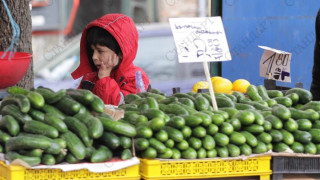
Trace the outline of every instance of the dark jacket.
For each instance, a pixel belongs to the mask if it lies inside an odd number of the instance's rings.
[[[71,74],[74,79],[79,78],[83,76],[79,87],[81,88],[81,83],[86,80],[94,83],[95,84],[92,90],[92,92],[98,96],[103,100],[105,104],[119,105],[120,101],[128,94],[136,94],[135,75],[135,71],[141,71],[143,81],[145,85],[145,89],[147,89],[149,85],[149,80],[146,74],[140,67],[134,66],[133,62],[136,56],[137,51],[138,47],[138,33],[134,23],[131,18],[125,15],[121,14],[108,14],[90,23],[87,26],[83,32],[80,43],[80,64],[78,68]],[[101,79],[98,79],[97,72],[93,72],[88,59],[86,47],[86,33],[89,28],[94,26],[97,26],[103,28],[109,32],[117,41],[121,49],[123,56],[122,61],[118,68],[111,72],[110,77],[106,77]]]
[[[314,62],[312,74],[312,79],[311,88],[310,90],[313,95],[313,100],[320,100],[320,8],[319,10],[316,19],[315,28],[316,38],[314,50]]]

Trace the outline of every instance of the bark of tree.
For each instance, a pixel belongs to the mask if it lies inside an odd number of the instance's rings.
[[[29,0],[5,0],[11,12],[13,18],[20,27],[20,41],[18,42],[17,51],[20,52],[25,52],[32,53],[32,34],[31,17],[31,13],[29,7]],[[12,35],[12,29],[8,15],[2,1],[0,1],[0,43],[0,51],[4,51],[8,47],[10,46]],[[31,59],[30,65],[26,74],[20,82],[16,85],[22,87],[29,89],[34,86],[33,59]]]

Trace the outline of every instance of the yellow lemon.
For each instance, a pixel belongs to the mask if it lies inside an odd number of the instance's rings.
[[[215,77],[211,77],[211,82],[213,83],[215,80],[223,78],[219,76],[213,76]]]
[[[198,89],[208,89],[209,87],[207,81],[200,81],[196,83],[195,83],[192,88],[192,92],[193,92],[197,93],[198,91]]]
[[[232,82],[229,80],[225,78],[219,78],[213,81],[215,82],[212,83],[214,90],[214,92],[223,93],[230,93],[232,89]]]
[[[248,86],[250,86],[250,82],[244,79],[237,79],[239,80],[235,80],[233,83],[233,89],[231,90],[236,91],[238,91],[244,93],[248,92],[247,91]]]

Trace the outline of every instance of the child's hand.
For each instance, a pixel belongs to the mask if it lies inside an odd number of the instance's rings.
[[[116,65],[117,67],[117,65],[119,61],[119,57],[115,54],[114,54],[110,56],[101,62],[101,66],[99,70],[98,75],[99,79],[109,76],[110,76],[110,74],[112,70]]]

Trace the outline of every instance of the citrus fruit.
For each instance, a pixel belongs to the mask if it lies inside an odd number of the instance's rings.
[[[214,87],[214,92],[221,93],[230,93],[232,89],[232,82],[229,80],[225,78],[219,78],[213,81],[215,82],[212,83],[213,89]]]
[[[192,88],[192,92],[193,92],[197,93],[198,91],[198,89],[208,89],[209,87],[207,81],[200,81],[196,83],[195,83]]]
[[[250,82],[244,79],[237,79],[239,80],[235,80],[233,83],[233,89],[231,90],[236,91],[238,91],[244,93],[248,92],[247,91],[248,86],[250,86]]]
[[[212,77],[211,78],[211,79],[212,84],[215,80],[223,78],[219,76],[214,76]]]

